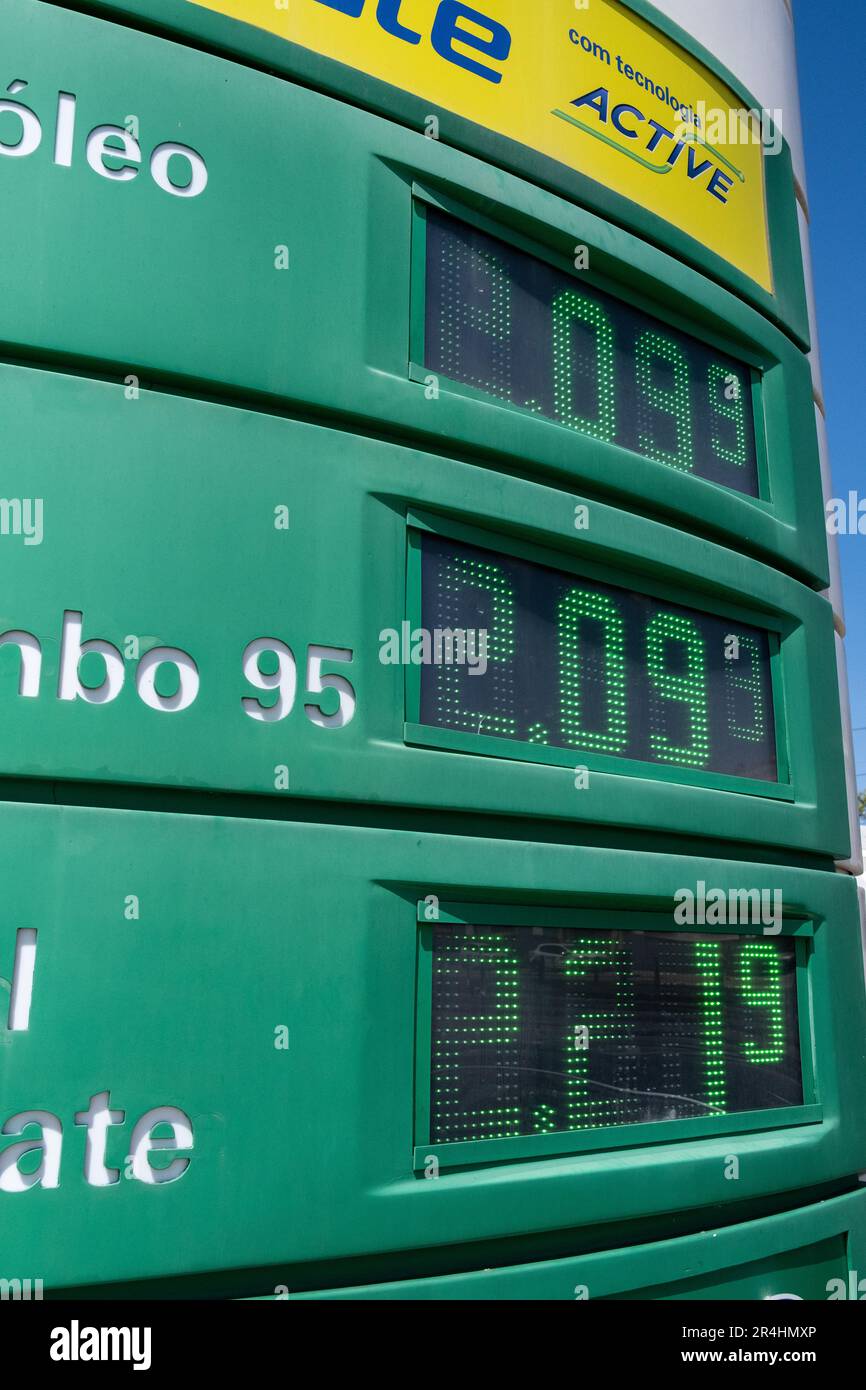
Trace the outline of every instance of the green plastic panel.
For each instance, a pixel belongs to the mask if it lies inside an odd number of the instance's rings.
[[[413,130],[327,96],[176,43],[34,0],[6,0],[0,26],[15,91],[0,115],[0,139],[11,146],[27,122],[28,135],[0,163],[0,190],[15,213],[5,232],[0,284],[4,311],[0,348],[8,356],[60,361],[123,379],[162,379],[200,393],[254,396],[261,407],[325,415],[345,426],[411,438],[435,450],[451,438],[488,468],[552,478],[733,545],[823,588],[829,580],[819,463],[808,361],[784,333],[737,295],[678,258],[670,236],[658,247],[607,220],[605,207],[584,200],[580,206]],[[574,246],[588,247],[592,281],[750,364],[759,379],[759,436],[766,437],[765,486],[760,501],[553,423],[447,385],[432,394],[411,360],[420,293],[417,225],[413,263],[413,208],[431,199],[575,275]],[[204,161],[208,182],[195,196],[177,196],[163,185],[189,177],[188,158],[150,169],[152,153],[176,142]],[[141,164],[88,149],[88,134],[108,122],[137,131]],[[192,4],[170,7],[190,23],[254,34]]]
[[[633,231],[729,287],[789,331],[802,346],[808,346],[809,333],[791,157],[785,141],[779,154],[764,160],[775,295],[767,293],[747,277],[674,226],[616,192],[563,165],[450,113],[442,114],[440,143],[464,150],[596,212],[607,221]],[[249,64],[330,93],[417,131],[424,131],[430,103],[256,28],[177,0],[90,0],[89,8],[115,20],[140,23],[157,32],[176,35],[214,52],[235,54]],[[716,58],[664,14],[643,0],[625,0],[628,6],[686,49],[726,83],[748,110],[760,110],[760,104]]]
[[[821,1184],[855,1182],[866,1155],[866,1008],[855,884],[839,874],[731,862],[389,830],[7,803],[0,810],[0,873],[4,885],[0,972],[11,983],[20,931],[37,934],[26,1028],[20,1026],[22,988],[16,976],[15,1030],[4,1025],[0,1065],[2,1277],[41,1277],[48,1291],[195,1276],[187,1288],[201,1294],[217,1271],[231,1292],[250,1295],[372,1282],[348,1261],[376,1261],[378,1282],[428,1274],[439,1250],[438,1272],[547,1259],[553,1232],[562,1255],[637,1244],[650,1217],[696,1230],[737,1221],[737,1205],[772,1200],[805,1207]],[[675,892],[699,877],[722,889],[769,885],[782,892],[785,912],[813,923],[811,1030],[821,1122],[520,1162],[475,1163],[430,1181],[412,1171],[417,903],[431,894],[466,902],[672,911]],[[621,1289],[769,1256],[776,1246],[757,1234],[725,1255],[706,1237],[694,1262],[632,1260],[617,1269]],[[142,1152],[141,1119],[164,1106],[185,1117],[192,1136],[159,1125],[151,1138],[186,1142],[172,1151]],[[785,1218],[786,1249],[829,1237],[800,1213]],[[464,1244],[509,1240],[523,1246],[467,1266]],[[8,1157],[11,1146],[36,1142],[53,1127],[52,1152]],[[38,1110],[42,1129],[15,1118]]]
[[[2,603],[0,777],[122,782],[305,798],[458,810],[739,840],[833,856],[849,852],[832,612],[826,600],[792,579],[722,547],[599,503],[589,503],[587,530],[575,531],[576,496],[535,483],[489,473],[459,460],[236,408],[22,367],[0,368],[0,415],[7,458],[0,558]],[[419,668],[383,663],[381,633],[415,617],[407,581],[409,516],[432,526],[565,569],[597,566],[619,583],[766,627],[782,641],[775,667],[776,723],[782,734],[779,787],[642,764],[606,768],[603,760],[551,751],[422,729],[415,721],[406,676]],[[274,701],[244,677],[243,654],[259,638],[289,645],[298,680],[290,713],[267,723],[246,700]],[[76,641],[109,643],[110,686],[105,656],[85,647],[76,676]],[[574,763],[593,767],[590,787],[575,788]],[[175,661],[195,663],[179,687]],[[315,694],[320,680],[338,688]]]
[[[866,1256],[866,1192],[857,1192],[793,1212],[686,1237],[569,1259],[539,1262],[511,1268],[478,1270],[449,1277],[298,1294],[299,1299],[359,1300],[570,1301],[598,1298],[656,1300],[762,1301],[767,1299],[836,1300],[862,1297],[860,1275]],[[751,1328],[756,1316],[741,1319]]]

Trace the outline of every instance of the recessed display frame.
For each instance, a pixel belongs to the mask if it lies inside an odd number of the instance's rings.
[[[795,951],[797,1036],[802,1074],[802,1104],[702,1116],[503,1137],[439,1142],[431,1138],[431,1108],[433,1017],[434,931],[452,929],[536,928],[540,930],[695,933],[695,926],[677,924],[671,915],[632,907],[568,908],[514,903],[438,902],[432,922],[429,899],[417,903],[418,942],[416,1040],[414,1166],[423,1171],[433,1156],[440,1166],[453,1167],[623,1149],[820,1123],[823,1117],[816,1080],[810,977],[815,922],[804,916],[784,918],[779,933],[766,938],[758,925],[729,923],[701,929],[707,940],[736,936],[759,941],[783,939],[792,943]]]
[[[689,590],[645,576],[639,578],[592,559],[550,551],[507,533],[498,533],[412,511],[407,518],[407,619],[413,631],[424,628],[423,569],[423,534],[433,534],[464,546],[517,559],[579,579],[637,593],[677,609],[688,608],[750,627],[761,628],[767,635],[776,757],[777,779],[772,781],[614,755],[585,748],[567,748],[465,731],[422,721],[422,664],[406,665],[407,742],[455,751],[574,769],[652,779],[663,783],[680,783],[781,801],[794,801],[796,792],[791,781],[782,646],[796,625],[779,616],[771,626],[767,619],[744,605],[723,602],[697,591],[692,602]]]
[[[480,179],[459,188],[442,180],[415,178],[412,183],[411,300],[408,334],[409,378],[429,395],[434,382],[435,403],[426,402],[435,419],[483,452],[504,443],[517,454],[531,453],[535,472],[551,468],[656,516],[672,515],[692,532],[727,537],[737,548],[777,559],[822,589],[828,573],[814,410],[808,359],[777,329],[740,300],[617,227],[603,227],[583,209],[561,209],[551,200],[542,215],[520,188],[511,190],[509,207],[501,193]],[[751,420],[754,424],[758,493],[757,497],[694,473],[686,473],[637,451],[581,433],[553,419],[434,372],[425,363],[427,220],[431,212],[451,219],[564,276],[579,290],[581,283],[739,363],[751,374]],[[586,269],[575,269],[575,254],[579,249],[588,263]]]
[[[560,255],[472,210],[448,211],[442,201],[413,197],[413,271],[410,376],[421,383],[434,377],[441,386],[476,400],[546,420],[592,444],[602,444],[642,460],[676,468],[683,474],[757,503],[773,504],[768,468],[763,377],[764,357],[751,346],[738,345],[720,332],[696,328],[688,317],[656,302],[636,288],[592,268],[595,259],[588,247],[582,247],[585,268],[567,267]],[[535,319],[544,341],[523,343],[517,319],[510,325],[515,351],[525,350],[527,358],[543,357],[548,371],[530,372],[532,387],[545,401],[519,401],[448,370],[441,361],[449,355],[441,336],[433,332],[436,302],[443,292],[440,279],[432,280],[432,264],[445,237],[473,241],[484,254],[501,257],[502,280],[519,284],[513,277],[528,274],[536,288],[553,295],[557,281],[561,293],[576,292],[609,323],[615,364],[610,380],[611,411],[617,418],[616,436],[637,431],[623,430],[623,398],[628,394],[641,402],[657,385],[652,376],[659,363],[647,368],[645,389],[640,391],[636,380],[626,383],[626,375],[638,377],[637,360],[628,361],[630,340],[651,331],[672,335],[669,341],[687,354],[687,407],[698,465],[691,471],[662,456],[678,452],[672,439],[642,447],[636,440],[603,439],[591,426],[583,428],[568,424],[552,397],[573,394],[568,388],[557,391],[553,313],[525,314],[526,296],[515,295],[515,304],[524,306],[523,321]],[[702,423],[694,378],[701,357],[718,354],[718,365],[733,368],[742,387],[742,421],[744,452],[742,487],[711,477],[707,469],[711,453],[709,420]],[[734,481],[737,472],[716,459],[716,470]],[[662,412],[655,409],[653,425],[663,430]],[[719,421],[723,448],[726,444],[726,422]]]

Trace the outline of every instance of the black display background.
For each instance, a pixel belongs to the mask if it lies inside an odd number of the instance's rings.
[[[650,402],[639,384],[635,358],[637,340],[650,329],[678,346],[688,365],[692,447],[690,472],[751,496],[760,496],[750,367],[593,286],[578,275],[570,277],[538,259],[434,209],[427,208],[425,368],[546,417],[561,420],[555,399],[553,303],[563,291],[572,290],[602,309],[613,327],[616,430],[611,441],[633,452],[652,457],[642,436],[663,453],[677,450],[678,438],[673,417]],[[575,324],[572,341],[572,403],[575,414],[597,421],[599,413],[595,333],[591,327]],[[712,444],[714,438],[728,451],[738,452],[736,424],[712,409],[711,391],[728,411],[723,377],[735,376],[742,395],[743,438],[740,464],[725,459]],[[651,380],[659,389],[670,390],[674,381],[673,366],[655,359]],[[504,322],[503,296],[507,293],[511,316],[505,341],[488,331],[492,321]],[[709,371],[714,363],[723,371],[710,384]],[[494,264],[502,268],[495,281],[490,267]]]
[[[788,938],[686,932],[586,931],[564,928],[440,926],[433,928],[431,1142],[443,1143],[580,1128],[594,1128],[796,1106],[803,1102],[797,1009],[795,944]],[[742,989],[743,949],[773,952],[779,967],[778,997],[784,1049],[776,1061],[750,1061],[746,1049],[769,1049],[774,1027],[767,1007],[746,1003]],[[589,1030],[589,1044],[583,1055],[587,1073],[575,1109],[569,1110],[569,1067],[574,1063],[573,1032],[581,1024]],[[697,966],[696,945],[718,953],[718,991]],[[762,960],[749,966],[753,990],[766,990],[770,968]],[[709,1083],[708,1062],[723,1062],[724,1098]],[[491,1030],[517,1017],[516,1037],[505,1032],[498,1044],[490,1039]],[[565,963],[581,950],[581,974],[569,978]],[[484,1039],[467,1042],[466,1030],[482,1028]],[[497,974],[496,961],[517,975]],[[709,1031],[721,1017],[721,1037]],[[601,947],[607,958],[591,956]],[[578,1113],[587,1123],[572,1123]]]
[[[772,782],[778,779],[768,633],[755,627],[508,556],[421,532],[422,570],[422,625],[427,631],[464,629],[488,631],[488,666],[485,674],[470,674],[467,665],[426,664],[421,667],[421,724],[571,749],[576,759],[607,750],[570,742],[562,728],[557,610],[560,599],[572,589],[591,591],[611,599],[625,621],[626,744],[615,757]],[[651,738],[664,737],[673,745],[687,749],[693,741],[692,717],[685,703],[660,696],[647,671],[646,625],[658,612],[680,615],[695,624],[701,635],[706,664],[708,752],[704,761],[678,761],[658,754]],[[493,565],[514,596],[514,649],[509,661],[496,661],[494,603],[488,590],[470,584],[455,586],[450,576],[454,561]],[[585,671],[581,683],[583,729],[603,733],[606,727],[606,679],[602,625],[584,618],[580,629]],[[733,729],[758,729],[752,695],[738,686],[738,679],[750,676],[756,651],[760,734],[752,739],[737,736]],[[683,675],[687,648],[681,642],[666,644],[668,674]],[[739,660],[726,660],[726,644],[732,635],[741,641]],[[503,719],[514,720],[514,732],[503,731]],[[544,741],[538,726],[548,732]]]

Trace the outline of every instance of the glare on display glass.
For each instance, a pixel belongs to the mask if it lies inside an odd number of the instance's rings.
[[[449,1143],[705,1117],[802,1105],[803,1091],[798,1028],[796,943],[791,939],[728,934],[712,936],[690,932],[442,925],[432,928],[432,988],[430,1142]]]

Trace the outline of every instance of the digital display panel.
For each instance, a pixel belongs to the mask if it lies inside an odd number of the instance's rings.
[[[587,931],[564,928],[441,926],[433,927],[430,1142],[445,1143],[703,1117],[802,1105],[803,1091],[798,1029],[795,945],[787,938],[637,930]]]
[[[760,493],[750,367],[575,277],[428,207],[426,255],[425,368],[589,436],[755,497]]]
[[[771,782],[778,781],[769,634],[759,628],[542,565],[446,539],[425,531],[420,534],[422,627],[431,635],[431,660],[420,666],[420,723],[470,734],[571,750],[577,761],[594,754]]]

